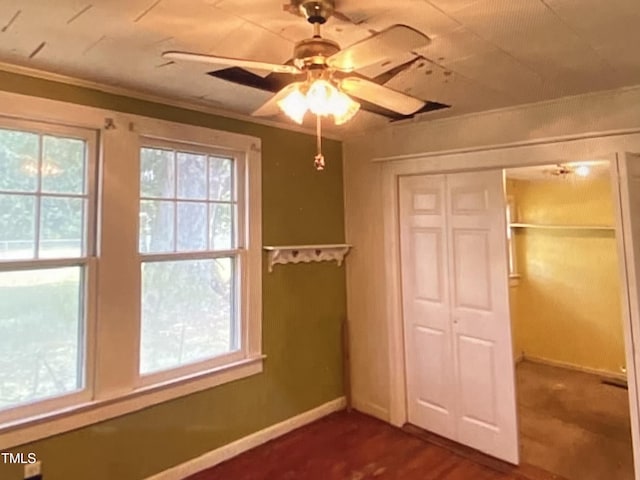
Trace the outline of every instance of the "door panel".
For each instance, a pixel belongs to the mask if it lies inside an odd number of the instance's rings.
[[[455,294],[455,307],[490,311],[492,306],[491,297],[492,287],[489,260],[489,230],[454,229],[452,231],[452,250],[454,265],[454,274],[453,283]]]
[[[457,340],[460,376],[459,383],[461,391],[461,410],[466,416],[465,420],[475,422],[492,430],[496,430],[496,404],[493,393],[496,389],[494,350],[493,342],[463,335],[459,335]]]
[[[451,310],[454,334],[453,351],[457,382],[456,394],[458,398],[457,425],[457,441],[512,463],[518,463],[518,446],[514,367],[513,363],[509,306],[505,208],[502,171],[490,171],[451,175],[447,176],[448,194],[449,257],[450,285],[454,300]]]
[[[442,250],[443,246],[442,232],[438,229],[428,228],[414,228],[410,236],[411,245],[410,251],[412,255],[415,276],[414,281],[416,299],[421,300],[441,303],[445,300],[442,294],[443,275],[441,258],[439,254]],[[425,257],[436,259],[433,263],[429,263],[421,261]]]
[[[421,367],[416,373],[417,377],[416,385],[416,400],[421,407],[434,409],[438,412],[446,414],[448,399],[447,383],[449,379],[444,374],[448,368],[446,364],[448,357],[444,332],[421,326],[415,326],[412,336],[416,345],[415,354],[414,358]]]
[[[453,416],[454,391],[451,387],[453,372],[451,330],[446,255],[445,176],[440,176],[402,177],[399,182],[399,200],[402,278],[408,418],[409,422],[448,438],[454,438],[455,420]]]

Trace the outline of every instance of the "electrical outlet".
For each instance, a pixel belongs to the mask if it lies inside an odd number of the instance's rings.
[[[42,468],[41,461],[37,461],[32,464],[26,464],[24,467],[24,480],[42,480],[42,475],[41,470]]]

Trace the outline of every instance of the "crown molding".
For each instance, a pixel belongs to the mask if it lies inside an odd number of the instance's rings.
[[[312,136],[316,135],[315,128],[309,128],[282,122],[258,118],[248,115],[228,110],[215,108],[204,104],[188,101],[174,97],[165,97],[146,91],[112,85],[76,77],[69,76],[48,71],[0,61],[0,71],[61,83],[78,87],[92,89],[110,94],[123,96],[135,99],[173,107],[181,108],[198,112],[270,127],[306,134]],[[332,140],[342,141],[344,136],[331,133],[323,133],[323,137]]]
[[[352,137],[360,137],[375,134],[379,134],[385,131],[392,131],[404,127],[422,125],[427,123],[431,126],[436,126],[440,124],[454,123],[468,119],[479,118],[494,114],[505,114],[510,112],[519,111],[535,108],[554,106],[562,106],[562,104],[572,100],[585,100],[593,98],[603,98],[617,95],[628,92],[638,92],[640,95],[640,84],[636,84],[609,89],[569,95],[542,100],[529,102],[489,109],[456,114],[454,108],[442,110],[442,112],[449,112],[450,114],[435,118],[428,115],[432,112],[427,112],[408,119],[399,120],[387,125],[363,129],[353,132]]]

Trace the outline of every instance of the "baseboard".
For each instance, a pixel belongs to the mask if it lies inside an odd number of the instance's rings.
[[[523,353],[522,358],[524,360],[545,365],[567,369],[600,376],[602,377],[625,381],[628,377],[622,373],[610,372],[610,371],[586,367],[560,361],[552,360],[540,357],[533,356]]]
[[[181,480],[189,476],[205,470],[265,443],[288,433],[298,428],[313,422],[334,412],[343,410],[346,406],[346,397],[341,397],[325,404],[245,437],[181,464],[146,479],[149,480]]]

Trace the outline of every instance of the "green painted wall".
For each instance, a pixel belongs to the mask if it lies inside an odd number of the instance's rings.
[[[211,389],[85,428],[19,447],[12,451],[35,452],[43,464],[44,480],[73,480],[87,478],[94,480],[140,480],[251,433],[339,397],[343,395],[340,330],[346,311],[344,268],[328,263],[276,266],[273,273],[269,274],[263,261],[263,350],[267,357],[262,374]],[[344,242],[341,143],[327,140],[324,144],[327,169],[318,173],[313,166],[315,139],[308,135],[76,87],[49,81],[0,72],[0,89],[14,92],[257,136],[263,140],[263,241],[265,245]],[[0,464],[0,480],[21,480],[21,469]]]

